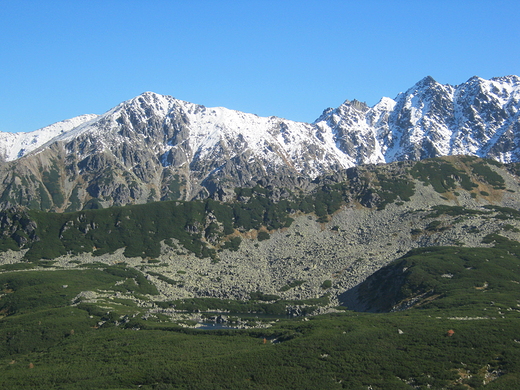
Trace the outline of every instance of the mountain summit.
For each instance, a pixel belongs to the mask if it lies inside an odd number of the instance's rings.
[[[520,77],[510,76],[488,80],[474,77],[459,86],[443,85],[428,76],[394,99],[383,98],[377,105],[365,111],[349,110],[350,105],[345,103],[337,109],[325,113],[314,123],[325,131],[329,129],[333,132],[339,148],[346,154],[355,158],[356,164],[371,163],[381,163],[405,160],[415,160],[440,156],[465,154],[492,158],[504,163],[518,161],[520,157],[517,149],[518,141],[520,97]]]
[[[504,163],[520,161],[519,142],[520,77],[509,76],[485,80],[474,76],[458,86],[443,85],[428,76],[394,99],[384,97],[373,108],[359,101],[346,101],[336,109],[327,109],[313,124],[291,121],[275,117],[261,117],[220,107],[210,108],[150,92],[146,92],[115,107],[102,115],[85,115],[29,133],[1,133],[0,162],[0,201],[4,204],[20,204],[39,209],[59,211],[171,199],[188,199],[211,196],[224,196],[226,191],[237,186],[248,187],[261,183],[287,187],[299,186],[321,175],[363,164],[375,164],[440,156],[464,154],[491,158]]]

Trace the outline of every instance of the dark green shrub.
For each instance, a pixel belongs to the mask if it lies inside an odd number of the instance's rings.
[[[229,241],[225,242],[224,246],[221,248],[226,249],[233,251],[237,251],[242,241],[243,240],[239,237],[234,237]]]
[[[284,292],[289,290],[293,288],[301,285],[305,283],[305,281],[301,280],[296,280],[292,282],[291,282],[279,289],[280,292]]]
[[[332,281],[330,280],[326,280],[322,283],[321,288],[326,289],[327,289],[332,287]]]
[[[262,241],[270,239],[270,236],[268,232],[264,231],[259,231],[257,237],[258,241]]]

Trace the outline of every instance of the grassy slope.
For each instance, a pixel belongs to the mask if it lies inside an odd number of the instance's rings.
[[[497,235],[487,237],[497,244],[492,248],[470,248],[442,247],[420,248],[413,250],[403,257],[384,267],[371,276],[356,289],[358,303],[362,303],[365,311],[384,312],[411,307],[444,310],[457,307],[459,312],[468,312],[469,314],[486,315],[484,311],[492,301],[497,309],[510,310],[517,310],[520,286],[520,246],[518,242],[508,240]]]

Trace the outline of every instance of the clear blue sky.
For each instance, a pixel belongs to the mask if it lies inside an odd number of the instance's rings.
[[[88,113],[102,114],[114,106],[145,91],[152,91],[207,106],[221,106],[265,116],[274,115],[294,120],[312,122],[328,107],[337,107],[345,100],[359,99],[373,106],[383,96],[394,97],[428,75],[443,83],[457,85],[475,75],[485,78],[520,73],[520,1],[442,0],[379,1],[287,0],[266,1],[188,0],[183,1],[135,0],[0,0],[0,131],[31,131],[61,120]]]

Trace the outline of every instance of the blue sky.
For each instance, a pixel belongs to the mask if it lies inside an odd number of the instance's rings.
[[[520,4],[519,0],[505,1],[454,0],[374,1],[293,0],[261,1],[192,0],[188,1],[80,0],[0,0],[0,131],[32,131],[61,120],[88,113],[102,114],[114,106],[145,91],[152,91],[207,106],[222,106],[263,116],[274,115],[294,120],[312,122],[328,107],[337,107],[345,100],[357,99],[373,106],[383,96],[394,97],[428,75],[443,83],[457,85],[475,75],[485,78],[520,73]]]

